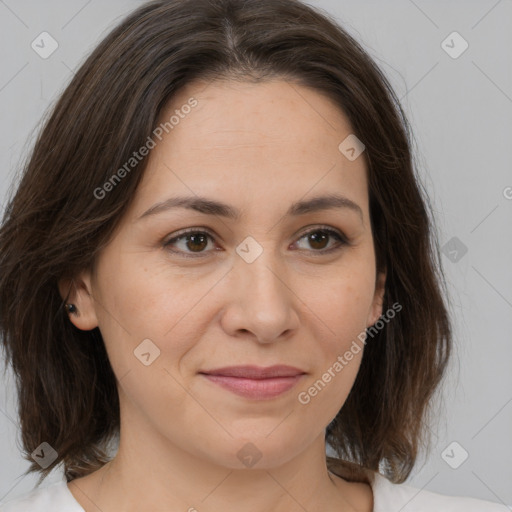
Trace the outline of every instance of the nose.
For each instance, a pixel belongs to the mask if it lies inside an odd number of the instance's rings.
[[[290,336],[297,328],[299,324],[298,308],[301,302],[289,281],[289,273],[283,264],[273,257],[270,250],[264,250],[262,254],[250,264],[242,258],[236,257],[233,267],[224,284],[226,292],[226,306],[223,311],[221,322],[223,329],[230,335],[236,337],[252,337],[255,341],[266,344],[281,340]]]

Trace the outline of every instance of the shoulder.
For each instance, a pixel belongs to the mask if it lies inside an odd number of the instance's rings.
[[[84,512],[82,507],[78,504],[69,490],[64,480],[42,488],[37,488],[19,497],[1,504],[0,505],[0,512],[46,512],[50,510],[57,512]]]
[[[371,486],[373,491],[374,499],[374,512],[389,512],[393,510],[399,510],[402,512],[510,512],[509,507],[504,505],[482,500],[472,498],[448,496],[416,488],[403,484],[394,484],[378,473],[373,473],[370,477]]]

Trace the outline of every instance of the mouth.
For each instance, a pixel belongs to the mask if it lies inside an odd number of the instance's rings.
[[[243,397],[258,400],[262,400],[274,398],[283,394],[290,390],[302,379],[306,372],[297,368],[285,365],[278,365],[267,367],[260,367],[249,365],[244,366],[235,366],[203,371],[198,373],[202,375],[209,381],[233,393]]]

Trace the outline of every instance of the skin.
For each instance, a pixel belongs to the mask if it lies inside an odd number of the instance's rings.
[[[254,83],[219,81],[190,84],[176,96],[161,117],[166,120],[192,96],[199,102],[150,152],[148,167],[134,199],[112,239],[99,256],[93,269],[76,276],[70,300],[80,312],[69,319],[80,329],[100,328],[118,384],[121,412],[120,448],[113,461],[94,473],[68,483],[69,490],[87,512],[123,510],[239,511],[242,503],[244,511],[372,511],[373,497],[369,484],[351,483],[326,471],[324,431],[344,403],[358,373],[363,349],[305,406],[298,401],[299,392],[309,389],[382,313],[385,274],[377,274],[369,212],[366,167],[363,156],[350,162],[337,147],[352,131],[349,121],[336,105],[318,92],[283,80]],[[253,400],[233,394],[199,375],[198,371],[239,364],[269,365],[286,363],[307,372],[292,390],[269,400]],[[176,195],[204,195],[242,210],[238,221],[179,208],[138,219],[151,206]],[[316,211],[293,217],[284,215],[291,203],[336,191],[360,206],[362,215],[347,208]],[[253,263],[247,263],[235,250],[248,235],[254,238],[264,251]],[[148,367],[133,355],[137,345],[149,337],[161,353]],[[325,226],[340,232],[350,241],[342,246],[333,235],[315,245],[304,234]],[[186,227],[209,232],[213,238],[175,242],[170,248],[163,245]],[[253,467],[245,467],[236,454],[250,441],[262,456]],[[62,280],[59,286],[64,298],[70,284]],[[203,256],[187,258],[179,254],[199,254]]]

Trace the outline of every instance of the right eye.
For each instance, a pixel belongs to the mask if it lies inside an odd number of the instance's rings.
[[[184,257],[202,257],[207,255],[211,251],[204,251],[208,245],[208,240],[216,240],[208,231],[203,231],[199,228],[190,228],[179,233],[166,241],[163,245],[166,250]],[[177,250],[170,247],[178,246],[179,243],[181,246]]]

